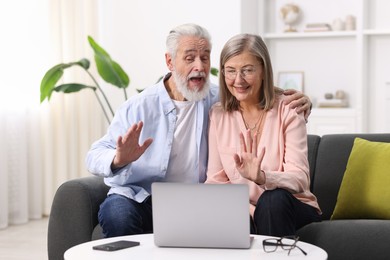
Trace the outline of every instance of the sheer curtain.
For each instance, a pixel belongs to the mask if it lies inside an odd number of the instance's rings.
[[[40,104],[40,81],[47,70],[56,63],[76,61],[82,58],[94,59],[87,40],[87,34],[97,39],[97,0],[12,0],[0,2],[0,25],[2,36],[0,43],[2,54],[0,85],[1,92],[0,97],[0,229],[10,225],[24,223],[31,219],[36,219],[49,214],[53,197],[57,188],[66,180],[87,175],[84,163],[85,155],[92,142],[102,135],[107,126],[94,95],[88,91],[68,95],[53,93],[51,100]],[[83,71],[75,69],[65,72],[64,80],[68,82],[74,81],[91,83]]]

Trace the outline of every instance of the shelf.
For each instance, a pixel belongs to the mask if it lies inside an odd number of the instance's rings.
[[[311,112],[311,115],[316,116],[328,116],[330,115],[334,117],[352,117],[356,115],[356,109],[350,108],[313,108]]]
[[[315,38],[348,37],[356,37],[358,34],[354,31],[340,31],[342,32],[336,31],[332,31],[328,32],[303,32],[281,33],[266,33],[264,36],[265,39],[283,39],[304,38]],[[369,36],[390,36],[390,30],[382,29],[384,30],[372,29],[368,29],[363,31],[363,34]]]
[[[282,33],[265,33],[264,38],[269,40],[274,39],[284,39],[303,38],[327,38],[336,37],[334,38],[341,37],[356,37],[357,35],[356,31],[331,31],[327,32],[302,32]]]
[[[390,36],[390,30],[386,29],[382,30],[375,29],[375,30],[370,29],[368,30],[364,30],[363,33],[364,35],[375,36]]]

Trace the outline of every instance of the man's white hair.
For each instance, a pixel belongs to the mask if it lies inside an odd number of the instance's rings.
[[[169,35],[167,36],[166,43],[167,52],[171,55],[173,60],[176,58],[177,51],[180,38],[184,36],[193,36],[198,37],[202,39],[206,39],[209,44],[210,48],[211,51],[211,39],[210,35],[206,29],[200,26],[195,24],[189,23],[190,24],[185,24],[178,26],[170,31]]]

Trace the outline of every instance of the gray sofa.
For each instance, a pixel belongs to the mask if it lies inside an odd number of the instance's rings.
[[[355,137],[360,137],[368,140],[384,142],[390,142],[390,134],[336,134],[320,136],[308,135],[309,157],[310,170],[312,179],[311,189],[317,197],[323,213],[323,222],[309,224],[298,231],[301,240],[318,246],[327,251],[329,260],[344,259],[390,259],[390,220],[382,220],[355,219],[347,220],[329,220],[335,206],[338,192],[353,143]],[[59,187],[54,198],[48,225],[48,255],[50,260],[63,259],[64,252],[72,246],[95,239],[101,238],[101,230],[98,224],[97,215],[100,203],[104,200],[109,189],[103,182],[102,178],[91,176],[68,181]]]

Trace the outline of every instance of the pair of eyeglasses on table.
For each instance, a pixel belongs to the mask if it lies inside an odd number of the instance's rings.
[[[300,250],[304,255],[308,255],[307,254],[303,249],[296,245],[299,240],[299,236],[283,236],[285,237],[275,238],[271,238],[263,240],[263,250],[268,253],[274,252],[276,251],[278,247],[280,247],[284,250],[288,250],[288,256],[292,250],[296,248]]]

